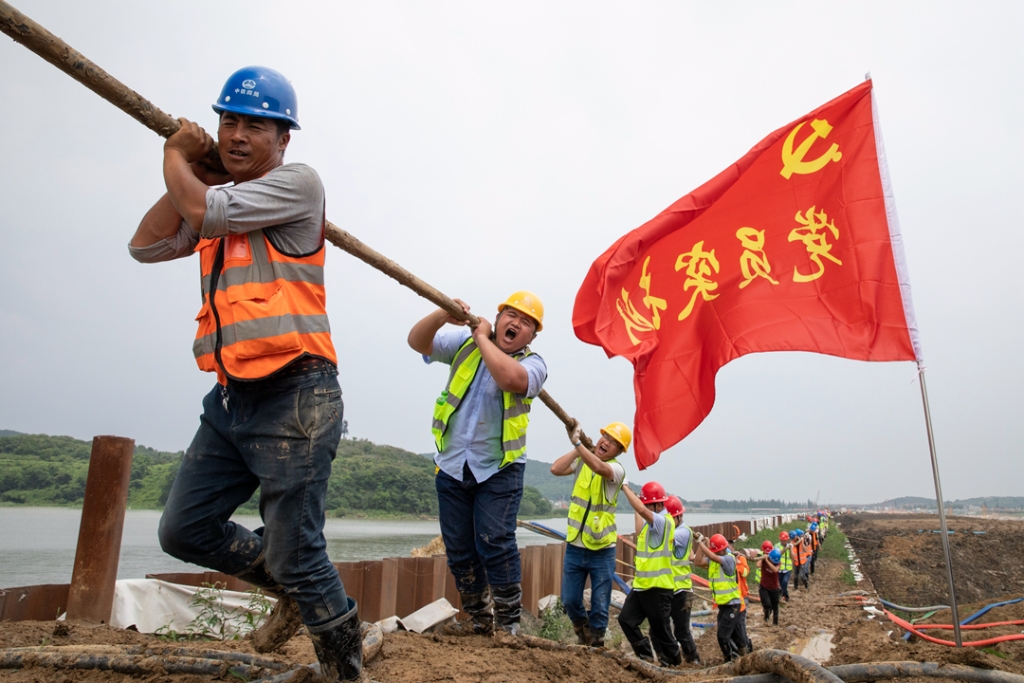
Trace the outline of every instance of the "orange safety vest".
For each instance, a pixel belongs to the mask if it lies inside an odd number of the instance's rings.
[[[736,578],[742,599],[740,607],[741,612],[746,610],[746,598],[749,593],[747,578],[749,574],[749,565],[746,557],[739,553],[736,557]]]
[[[803,551],[802,542],[798,542],[792,546],[793,551],[792,555],[794,566],[799,567],[804,563],[804,558]]]
[[[261,229],[214,239],[201,239],[194,250],[200,253],[203,305],[196,319],[199,325],[192,350],[200,370],[217,373],[219,383],[226,384],[228,378],[246,380],[264,378],[306,353],[338,364],[325,307],[324,267],[325,253],[322,234],[320,248],[309,255],[294,257],[279,253]],[[216,290],[211,300],[210,292],[215,286]]]

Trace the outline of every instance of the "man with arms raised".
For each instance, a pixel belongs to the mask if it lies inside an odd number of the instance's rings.
[[[218,383],[204,399],[200,427],[183,460],[169,494],[158,532],[163,549],[177,558],[230,574],[278,595],[278,607],[255,641],[260,650],[275,649],[305,623],[327,681],[354,680],[360,677],[362,650],[357,608],[327,556],[323,527],[326,489],[341,432],[343,408],[323,286],[325,206],[323,186],[313,168],[283,162],[291,131],[299,129],[295,91],[281,74],[265,67],[247,67],[230,76],[213,108],[220,115],[217,146],[226,173],[211,171],[201,163],[215,143],[197,124],[181,119],[182,126],[164,145],[163,174],[167,191],[146,214],[128,246],[133,258],[147,264],[200,254],[202,299],[193,351],[200,369],[216,373]],[[229,520],[233,512],[259,487],[263,528],[251,531]]]

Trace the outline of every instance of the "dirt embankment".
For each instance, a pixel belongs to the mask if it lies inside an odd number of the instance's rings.
[[[842,526],[880,596],[893,603],[910,606],[949,604],[948,580],[937,515],[899,515],[859,514],[841,517]],[[992,602],[1008,594],[1024,596],[1024,522],[983,519],[972,517],[951,517],[947,520],[954,575],[958,603]],[[962,617],[970,614],[961,609]]]
[[[748,612],[748,626],[755,648],[777,648],[805,654],[830,635],[834,648],[825,664],[910,660],[955,663],[1024,673],[1024,642],[1003,643],[993,647],[955,649],[914,639],[911,643],[901,639],[902,631],[886,620],[873,617],[844,592],[871,588],[870,580],[886,589],[885,597],[916,604],[943,603],[945,578],[939,541],[924,517],[843,516],[842,528],[853,536],[869,580],[855,587],[843,581],[845,562],[821,558],[809,590],[793,591],[791,601],[782,605],[779,626],[764,625],[759,605],[752,602]],[[387,635],[380,655],[364,668],[368,677],[381,683],[418,683],[422,681],[536,683],[568,683],[595,679],[612,683],[637,683],[648,679],[611,658],[583,652],[562,652],[515,645],[484,637],[460,638],[399,633]],[[976,589],[961,606],[961,617],[974,613],[983,603],[1024,594],[1015,571],[1024,555],[1020,547],[1023,524],[969,519],[970,525],[958,519],[951,524],[961,536],[961,529],[986,531],[985,535],[963,534],[966,544],[959,551],[980,559],[979,567],[991,570],[964,583],[964,591]],[[0,623],[0,648],[46,645],[78,648],[92,644],[115,646],[181,647],[253,652],[250,641],[171,644],[152,636],[100,627],[55,628],[54,622]],[[206,683],[221,678],[159,672],[134,677],[108,672],[28,669],[0,671],[0,683],[118,683],[137,680],[146,683]],[[307,636],[299,634],[271,659],[292,664],[312,663],[316,659]],[[722,658],[712,628],[696,641],[705,666],[720,665]],[[1024,602],[992,610],[981,621],[1024,620]],[[1020,631],[1021,625],[981,631],[964,631],[965,641]],[[613,608],[609,645],[620,653],[629,653],[628,643],[615,635]],[[701,669],[684,665],[693,674],[676,680],[686,683],[704,679]],[[933,623],[949,622],[948,610],[926,620]],[[889,537],[897,539],[892,554],[886,550]],[[932,593],[917,593],[915,586],[931,586]],[[711,622],[715,617],[697,616],[694,622]],[[952,638],[951,631],[936,631],[940,638]],[[706,595],[698,591],[697,610]],[[991,541],[994,548],[980,544],[982,539]],[[917,574],[924,574],[926,581],[918,583]]]

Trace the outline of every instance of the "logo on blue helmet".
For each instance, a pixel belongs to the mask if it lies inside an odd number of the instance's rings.
[[[266,67],[250,66],[238,70],[228,78],[216,103],[211,107],[219,114],[230,112],[242,115],[276,119],[288,121],[293,129],[299,130],[296,93],[289,81],[278,71]]]

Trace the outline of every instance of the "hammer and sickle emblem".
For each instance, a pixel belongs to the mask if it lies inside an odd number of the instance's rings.
[[[814,143],[819,137],[825,139],[834,128],[825,120],[814,119],[810,124],[813,131],[794,151],[793,146],[796,136],[805,122],[798,124],[790,133],[784,143],[782,153],[783,168],[780,173],[784,178],[789,179],[794,173],[801,174],[810,174],[820,170],[831,161],[839,161],[842,156],[838,144],[832,144],[828,151],[816,159],[808,161],[804,159]]]

